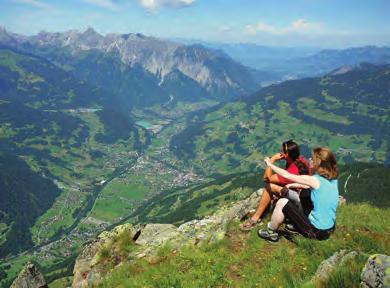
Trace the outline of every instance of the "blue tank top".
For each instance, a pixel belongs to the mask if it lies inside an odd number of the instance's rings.
[[[309,215],[309,220],[311,224],[318,229],[325,230],[333,227],[335,223],[336,215],[336,210],[338,205],[339,199],[338,183],[337,180],[329,180],[317,174],[312,175],[319,180],[320,186],[316,189],[311,189],[311,200],[313,204],[313,209]]]

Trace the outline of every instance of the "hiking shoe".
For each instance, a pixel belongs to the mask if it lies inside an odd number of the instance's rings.
[[[285,229],[288,233],[295,234],[299,234],[299,233],[295,228],[293,224],[287,224],[285,225]]]
[[[279,241],[279,236],[277,232],[267,227],[268,228],[264,229],[258,230],[258,236],[261,238],[274,243]]]

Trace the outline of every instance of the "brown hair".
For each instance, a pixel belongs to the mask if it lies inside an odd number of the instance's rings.
[[[300,158],[300,151],[297,143],[292,140],[289,140],[282,143],[282,145],[283,153],[288,155],[294,162],[297,168],[300,175],[308,175],[310,174],[310,170],[308,166],[304,164]]]
[[[336,179],[338,175],[338,171],[337,167],[336,158],[332,152],[327,148],[323,147],[319,147],[314,149],[313,148],[312,154],[314,169],[318,174],[327,179],[330,180]]]

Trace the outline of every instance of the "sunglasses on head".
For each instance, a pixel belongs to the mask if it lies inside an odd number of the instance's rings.
[[[286,153],[288,152],[288,143],[294,142],[293,141],[292,139],[289,140],[284,142],[283,145],[283,151],[281,152]]]

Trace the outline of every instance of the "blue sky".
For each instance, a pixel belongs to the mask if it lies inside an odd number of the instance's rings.
[[[390,1],[386,0],[225,0],[59,0],[0,0],[0,25],[12,32],[24,34],[35,34],[42,30],[54,32],[73,29],[84,30],[90,26],[102,34],[111,33],[127,33],[132,32],[166,38],[188,38],[219,42],[239,42],[278,46],[302,46],[333,47],[337,48],[366,45],[390,45]]]

